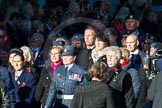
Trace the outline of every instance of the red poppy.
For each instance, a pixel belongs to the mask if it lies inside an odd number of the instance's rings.
[[[115,68],[113,69],[117,72],[119,72],[119,68]]]
[[[24,82],[23,82],[21,83],[21,87],[23,87],[27,84]]]
[[[59,72],[57,75],[57,78],[61,78],[61,74]]]
[[[27,67],[26,70],[27,72],[31,72],[31,68],[29,67]]]
[[[43,54],[43,50],[39,53],[39,57],[41,57]]]

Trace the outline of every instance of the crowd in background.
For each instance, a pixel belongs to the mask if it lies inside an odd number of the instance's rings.
[[[5,108],[52,108],[50,107],[59,108],[113,108],[162,108],[162,100],[160,90],[162,88],[160,76],[161,76],[162,43],[162,10],[153,10],[154,4],[162,6],[161,1],[145,0],[62,0],[58,1],[48,0],[7,0],[9,1],[0,0],[0,84],[1,89],[0,96],[0,107]]]

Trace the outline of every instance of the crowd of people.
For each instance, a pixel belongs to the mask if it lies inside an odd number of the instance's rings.
[[[162,11],[152,11],[153,1],[149,0],[135,0],[134,2],[129,0],[114,0],[114,3],[110,0],[66,0],[55,1],[45,0],[39,1],[19,0],[6,2],[1,0],[0,6],[7,9],[0,12],[0,98],[0,107],[3,108],[162,108],[161,88],[162,62]]]

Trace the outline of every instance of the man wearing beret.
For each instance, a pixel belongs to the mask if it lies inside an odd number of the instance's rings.
[[[76,57],[75,54],[74,47],[69,45],[65,45],[63,51],[61,55],[62,55],[63,65],[62,65],[56,69],[55,73],[53,77],[52,82],[50,86],[50,87],[47,99],[45,106],[45,108],[52,108],[50,107],[59,108],[70,108],[71,101],[72,101],[75,89],[76,86],[82,83],[86,83],[88,81],[87,78],[86,73],[83,68],[80,67],[74,63]]]
[[[82,48],[83,46],[83,42],[84,38],[83,34],[75,33],[71,39],[72,45],[78,48]]]
[[[132,14],[128,15],[125,19],[125,23],[126,29],[127,30],[131,33],[132,33],[138,37],[139,41],[140,41],[144,34],[139,28],[139,24],[140,24],[138,17]]]
[[[108,37],[110,44],[110,46],[119,46],[118,42],[117,41],[117,31],[112,27],[108,27],[110,28],[105,29],[104,34],[107,38]]]
[[[77,33],[73,34],[73,37],[71,39],[71,45],[75,47],[77,51],[78,52],[82,47],[83,49],[84,42],[84,38],[83,34]]]

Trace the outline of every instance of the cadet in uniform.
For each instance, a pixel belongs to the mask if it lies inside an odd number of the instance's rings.
[[[84,38],[83,34],[77,33],[73,34],[73,37],[71,39],[71,45],[73,45],[77,50],[78,52],[82,47],[83,49],[84,43]]]
[[[57,68],[53,77],[52,82],[50,86],[50,87],[47,99],[45,106],[45,108],[70,108],[70,105],[73,98],[74,93],[76,86],[80,84],[81,83],[86,83],[88,81],[87,78],[86,74],[83,68],[80,67],[74,63],[76,57],[75,54],[74,47],[69,45],[65,45],[63,51],[61,55],[62,55],[63,64],[65,64]]]

